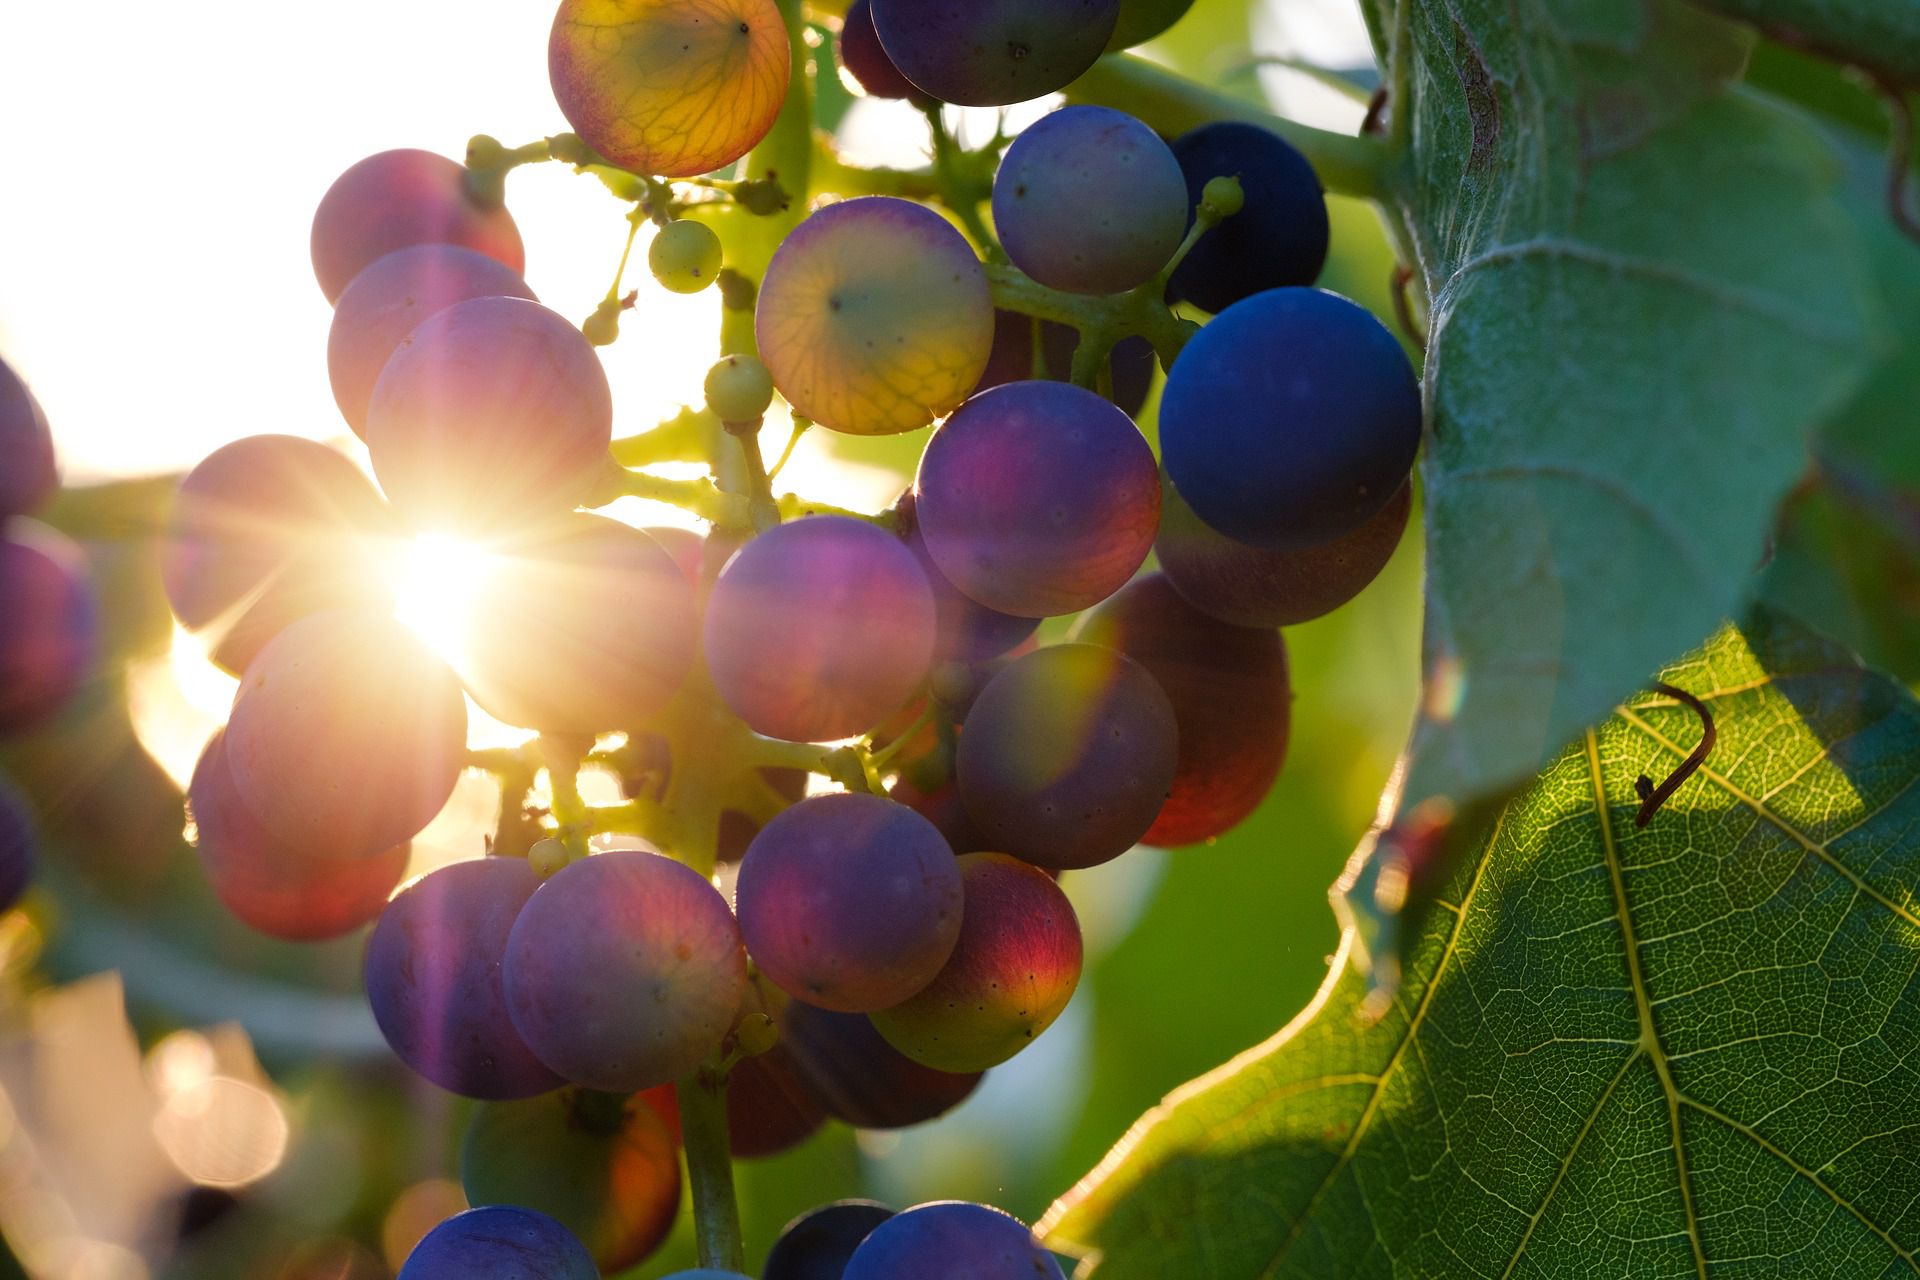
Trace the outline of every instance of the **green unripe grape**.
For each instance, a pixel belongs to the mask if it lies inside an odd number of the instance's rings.
[[[774,392],[772,379],[764,364],[753,355],[731,355],[713,364],[705,380],[705,393],[708,407],[723,423],[742,423],[758,421],[770,407]]]
[[[539,879],[545,880],[566,866],[570,860],[569,852],[562,841],[552,838],[544,838],[531,845],[527,856],[530,868]]]
[[[649,264],[654,276],[662,286],[676,293],[689,294],[698,293],[711,285],[716,279],[722,264],[722,245],[717,235],[704,224],[688,220],[677,220],[662,228],[649,247]]]
[[[595,346],[607,346],[616,341],[619,333],[619,318],[622,306],[616,299],[601,302],[593,314],[581,325],[584,336]]]
[[[1207,182],[1202,193],[1202,207],[1218,218],[1230,217],[1239,213],[1244,206],[1244,192],[1237,178],[1229,175],[1215,177]]]

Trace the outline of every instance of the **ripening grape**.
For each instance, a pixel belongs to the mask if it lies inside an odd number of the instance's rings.
[[[656,1251],[673,1228],[681,1198],[682,1182],[677,1139],[657,1111],[642,1098],[563,1089],[530,1098],[484,1104],[475,1109],[460,1152],[460,1178],[469,1204],[520,1205],[549,1215],[581,1239],[607,1274],[630,1268]]]
[[[729,563],[712,590],[704,623],[705,652],[715,687],[726,704],[751,727],[764,734],[796,741],[826,741],[865,732],[903,703],[928,672],[937,635],[933,594],[911,553],[899,541],[877,527],[849,517],[811,517],[780,525],[749,542]]]
[[[820,1129],[827,1117],[824,1108],[808,1087],[796,1063],[784,1048],[776,1044],[771,1050],[737,1060],[729,1073],[727,1092],[728,1133],[731,1154],[738,1159],[761,1159],[790,1149]]]
[[[9,910],[19,902],[32,880],[37,862],[37,842],[34,818],[26,798],[4,774],[0,774],[0,911]]]
[[[1003,1211],[981,1204],[954,1201],[925,1204],[904,1211],[876,1227],[854,1253],[843,1274],[843,1280],[1029,1280],[1064,1280],[1059,1266],[1023,1223]]]
[[[547,48],[551,85],[563,115],[586,143],[613,164],[640,173],[686,178],[719,169],[749,152],[770,129],[786,97],[791,68],[788,34],[775,0],[561,0]]]
[[[897,1004],[925,986],[946,962],[961,928],[962,875],[951,849],[931,823],[904,805],[872,795],[832,794],[807,799],[771,819],[754,840],[740,866],[736,897],[741,933],[759,970],[780,989],[810,1004],[842,1012],[868,1012]]]
[[[1313,284],[1325,263],[1329,241],[1329,223],[1324,194],[1311,165],[1295,147],[1273,132],[1246,122],[1227,121],[1206,124],[1178,137],[1171,148],[1185,177],[1187,226],[1191,226],[1205,186],[1213,177],[1234,176],[1242,186],[1242,209],[1205,233],[1171,277],[1169,295],[1216,313],[1245,298],[1270,289]]]
[[[397,1056],[417,1073],[443,1088],[470,1097],[495,1100],[522,1098],[556,1089],[562,1081],[535,1057],[515,1029],[507,1008],[501,968],[511,928],[539,883],[524,859],[489,857],[444,865],[411,885],[387,906],[369,940],[365,960],[365,987],[376,1022]]]
[[[1040,283],[1076,294],[1120,293],[1148,281],[1165,266],[1182,241],[1189,213],[1185,181],[1179,164],[1161,138],[1135,117],[1106,107],[1069,106],[1043,117],[1020,134],[1005,153],[993,183],[992,204],[996,232],[1014,265]]]
[[[929,985],[902,1003],[870,1015],[875,1027],[901,1052],[925,1065],[953,1072],[984,1070],[1010,1059],[1049,1027],[1071,998],[1081,974],[1083,951],[1077,918],[1065,896],[1049,874],[1019,859],[1000,853],[973,853],[958,859],[966,893],[961,932],[947,963]]]
[[[1081,341],[1079,332],[1070,326],[1003,310],[996,312],[994,342],[988,366],[974,389],[974,394],[1005,383],[1039,377],[1060,381],[1070,380],[1073,358]],[[1139,414],[1150,392],[1157,359],[1150,341],[1137,335],[1123,339],[1113,347],[1108,360],[1113,402],[1131,417]],[[1034,336],[1038,326],[1040,347],[1036,354]],[[1036,368],[1037,353],[1042,367]]]
[[[723,357],[710,368],[703,385],[708,408],[724,423],[757,423],[771,406],[775,388],[764,363],[752,355],[735,354]]]
[[[977,0],[963,5],[944,0],[872,0],[872,17],[886,54],[912,84],[941,101],[972,106],[997,106],[1027,101],[1060,90],[1090,68],[1104,50],[1114,30],[1120,0]]]
[[[1199,519],[1236,541],[1267,548],[1308,547],[1350,534],[1389,503],[1406,483],[1421,437],[1421,394],[1413,369],[1398,342],[1371,313],[1339,295],[1313,289],[1287,287],[1256,295],[1225,310],[1190,340],[1169,374],[1160,409],[1161,442],[1167,474]]]
[[[857,1247],[878,1225],[895,1215],[889,1207],[870,1200],[845,1200],[822,1205],[788,1223],[773,1246],[762,1267],[762,1280],[841,1280],[846,1264]]]
[[[23,380],[14,372],[4,359],[0,359],[0,525],[10,516],[32,512],[47,500],[59,484],[51,430],[43,409]]]
[[[832,1116],[861,1129],[896,1129],[919,1124],[942,1115],[966,1099],[980,1083],[981,1072],[952,1074],[918,1064],[887,1043],[865,1015],[836,1013],[794,1001],[780,1014],[781,1044],[793,1058],[809,1088]]]
[[[960,738],[956,767],[959,790],[970,816],[995,847],[1041,867],[1058,870],[1098,865],[1122,854],[1144,835],[1161,809],[1175,778],[1178,742],[1175,712],[1164,692],[1142,666],[1112,650],[1084,643],[1050,646],[1019,659],[995,676],[973,705]]]
[[[1239,627],[1207,616],[1189,604],[1164,574],[1139,578],[1083,619],[1074,639],[1118,650],[1141,664],[1167,694],[1178,726],[1178,766],[1167,801],[1142,842],[1174,848],[1223,835],[1251,814],[1269,792],[1283,762],[1288,742],[1292,696],[1284,644],[1277,630]]]
[[[1120,0],[1118,21],[1106,49],[1113,51],[1134,47],[1158,36],[1174,25],[1193,6],[1194,0]]]
[[[578,327],[537,303],[514,297],[482,297],[454,304],[423,321],[396,351],[377,381],[368,412],[366,437],[376,476],[394,505],[417,523],[488,532],[530,524],[576,506],[606,465],[612,425],[611,392],[598,356]]]
[[[100,645],[100,610],[84,551],[68,537],[23,516],[0,521],[0,734],[23,732],[48,721],[75,695],[92,666]]]
[[[465,168],[457,162],[424,150],[400,149],[377,153],[350,166],[330,187],[315,212],[311,233],[312,262],[320,285],[329,302],[335,302],[357,274],[385,255],[414,244],[433,243],[460,244],[497,260],[518,275],[525,270],[524,248],[514,220],[504,208],[485,208],[467,190]]]
[[[652,853],[622,849],[575,861],[539,887],[513,927],[503,967],[509,1011],[524,1040],[539,1058],[566,1080],[592,1088],[625,1093],[669,1082],[689,1072],[717,1048],[733,1024],[748,979],[739,930],[725,901],[708,881],[679,862]]]
[[[161,577],[172,610],[186,628],[211,636],[213,660],[233,674],[241,673],[266,644],[293,622],[322,610],[351,607],[382,608],[391,600],[366,541],[392,527],[392,514],[363,474],[338,451],[306,439],[272,434],[246,437],[214,450],[188,473],[177,490],[163,542]]]
[[[188,797],[199,859],[215,895],[233,915],[258,932],[289,941],[310,942],[341,936],[375,920],[405,874],[411,848],[405,841],[367,856],[342,856],[339,850],[281,838],[266,830],[241,803],[234,788],[222,730],[215,733],[202,751],[189,784]]]
[[[422,321],[455,303],[484,296],[512,296],[535,301],[535,295],[513,269],[482,253],[458,245],[424,244],[407,247],[378,259],[355,276],[338,299],[328,339],[328,367],[334,398],[354,434],[365,440],[367,411],[377,379],[398,346]]]
[[[718,277],[722,265],[723,247],[717,234],[703,223],[689,219],[679,219],[670,223],[656,234],[649,246],[649,268],[657,282],[672,292],[683,294],[698,293],[711,286]]]
[[[977,662],[1001,656],[1034,634],[1040,619],[997,612],[971,599],[949,581],[934,562],[919,526],[914,496],[910,491],[902,498],[898,508],[900,526],[907,545],[926,576],[933,593],[937,627],[934,662]]]
[[[797,412],[830,429],[857,435],[893,434],[922,427],[958,406],[983,373],[993,344],[993,306],[984,271],[964,236],[929,208],[891,197],[862,197],[821,208],[788,235],[770,263],[756,303],[756,330],[760,353],[778,389]]]
[[[1171,484],[1163,482],[1162,520],[1155,546],[1161,567],[1180,594],[1203,613],[1240,627],[1274,628],[1312,621],[1347,603],[1377,577],[1399,545],[1410,517],[1412,487],[1406,483],[1383,508],[1347,535],[1300,549],[1269,549],[1247,546],[1215,531],[1198,518]]]
[[[585,1245],[561,1224],[543,1213],[515,1206],[486,1206],[470,1209],[440,1223],[419,1242],[402,1267],[396,1280],[601,1280]]]
[[[1031,381],[997,387],[972,398],[934,433],[923,454],[915,484],[917,516],[928,552],[949,581],[973,600],[1004,613],[1033,617],[1068,615],[1100,602],[1128,580],[1150,552],[1159,517],[1159,481],[1151,449],[1127,416],[1100,396],[1067,383]]]
[[[395,620],[372,614],[333,610],[296,621],[266,646],[245,672],[230,715],[225,745],[238,797],[268,831],[311,847],[328,847],[341,857],[361,856],[407,840],[427,825],[449,798],[465,761],[467,717],[459,682],[441,660]]]
[[[695,655],[695,596],[672,557],[645,532],[600,516],[570,513],[503,547],[477,591],[460,670],[476,702],[507,723],[554,733],[592,734],[635,725],[663,706],[683,682]]]
[[[837,44],[843,82],[850,82],[849,87],[871,97],[909,101],[924,108],[936,105],[935,100],[915,87],[891,61],[881,44],[873,22],[870,0],[855,0],[847,8]]]

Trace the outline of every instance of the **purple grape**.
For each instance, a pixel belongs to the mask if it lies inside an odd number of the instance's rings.
[[[1104,50],[1116,24],[1120,0],[974,0],[962,5],[949,0],[873,0],[872,15],[879,38],[890,58],[911,83],[941,101],[973,106],[995,106],[1027,101],[1060,90],[1090,68]]]
[[[376,475],[395,506],[417,522],[485,533],[532,524],[573,507],[584,498],[606,464],[612,421],[611,392],[594,348],[571,322],[536,303],[516,297],[483,297],[455,303],[423,321],[402,343],[379,376],[368,411],[366,436]]]
[[[1166,265],[1182,241],[1188,216],[1186,185],[1179,163],[1159,136],[1132,115],[1105,107],[1070,106],[1047,115],[1021,133],[1004,154],[993,185],[992,204],[995,227],[1011,262],[1034,280],[1054,288],[1084,294],[1120,293],[1147,282]]]
[[[1197,516],[1221,534],[1250,545],[1279,549],[1317,545],[1351,534],[1393,500],[1407,481],[1422,434],[1421,388],[1403,349],[1377,318],[1345,297],[1315,289],[1284,288],[1256,295],[1226,309],[1189,341],[1169,374],[1160,409],[1160,435],[1167,475]]]
[[[645,532],[599,516],[570,513],[500,550],[502,558],[479,590],[461,671],[477,703],[506,723],[557,733],[591,734],[635,725],[662,707],[683,682],[693,660],[696,616],[694,594],[673,557]]]
[[[756,965],[778,987],[806,1003],[842,1012],[869,1012],[900,1003],[927,985],[946,962],[961,928],[962,887],[959,866],[950,847],[931,823],[907,807],[877,796],[835,793],[805,800],[773,818],[753,841],[741,865],[736,892],[740,929]]]
[[[729,1073],[727,1096],[728,1127],[730,1151],[738,1159],[760,1159],[791,1149],[819,1130],[827,1118],[823,1107],[807,1086],[790,1054],[777,1044],[769,1051],[738,1060]]]
[[[885,52],[873,23],[870,0],[855,0],[847,9],[837,44],[840,67],[853,87],[870,97],[911,101],[922,108],[936,105],[936,100],[916,88],[899,70]]]
[[[1053,870],[1094,866],[1119,856],[1141,839],[1165,803],[1177,771],[1177,717],[1166,695],[1143,667],[1113,650],[1083,643],[1046,647],[1016,661],[994,677],[969,711],[955,760],[958,785],[969,815],[998,850]]]
[[[1040,618],[1075,613],[1104,599],[1128,580],[1150,552],[1161,506],[1158,479],[1151,449],[1126,415],[1099,396],[1067,383],[1023,382],[997,387],[971,399],[934,433],[924,452],[915,485],[918,526],[933,560],[951,583],[975,601],[1004,613]]]
[[[1286,756],[1292,696],[1284,644],[1277,630],[1239,627],[1207,616],[1188,603],[1165,574],[1151,574],[1136,580],[1087,616],[1073,635],[1076,640],[1112,648],[1139,662],[1167,695],[1178,725],[1178,765],[1167,801],[1142,839],[1147,844],[1176,847],[1213,839],[1242,822],[1268,794]]]
[[[1004,1280],[1064,1280],[1058,1264],[1023,1223],[1000,1210],[980,1204],[952,1201],[924,1204],[899,1213],[874,1229],[849,1260],[842,1280]]]
[[[1269,629],[1312,621],[1347,603],[1376,578],[1401,542],[1410,516],[1412,487],[1406,483],[1382,509],[1351,532],[1333,540],[1300,549],[1269,549],[1247,546],[1213,530],[1200,520],[1170,483],[1163,482],[1162,520],[1155,547],[1162,568],[1178,592],[1203,613],[1236,626]]]
[[[762,1268],[762,1280],[841,1280],[848,1259],[872,1230],[894,1215],[894,1210],[870,1200],[845,1200],[818,1207],[789,1223],[771,1249]]]
[[[652,853],[630,850],[602,853],[571,864],[543,884],[520,914],[509,940],[504,963],[505,988],[512,1021],[534,1053],[563,1078],[590,1088],[625,1093],[669,1082],[689,1072],[716,1050],[734,1023],[748,981],[740,933],[726,902],[707,880],[678,862]]]
[[[898,508],[900,530],[929,582],[934,598],[937,629],[934,662],[979,662],[1002,655],[1031,636],[1038,627],[1039,619],[1001,613],[979,604],[954,587],[933,561],[918,523],[915,500],[911,492],[903,496]]]
[[[401,342],[424,320],[455,303],[483,296],[508,296],[538,300],[515,271],[488,255],[458,245],[421,243],[379,258],[355,276],[337,301],[328,344],[328,370],[335,400],[352,431],[364,440],[368,407],[379,375]]]
[[[9,910],[20,901],[33,879],[37,862],[36,824],[27,799],[4,774],[0,774],[0,911]]]
[[[95,661],[100,641],[99,607],[84,551],[68,537],[23,516],[0,521],[0,682],[0,735],[25,731],[47,722],[76,694]]]
[[[271,639],[297,619],[327,609],[351,607],[382,608],[391,602],[365,540],[392,528],[392,514],[363,474],[339,452],[312,441],[284,435],[258,435],[236,440],[210,453],[182,480],[167,524],[161,568],[162,582],[174,613],[189,630],[213,634],[213,659],[230,672],[239,674]]]
[[[241,803],[234,787],[225,747],[225,730],[217,731],[203,749],[189,784],[188,797],[199,859],[215,895],[234,916],[258,932],[289,941],[307,942],[339,937],[379,918],[404,875],[411,849],[406,841],[367,856],[342,856],[340,850],[281,839],[265,829]]]
[[[310,847],[330,848],[339,857],[363,856],[408,840],[426,826],[446,803],[465,763],[467,715],[459,683],[442,661],[396,621],[377,615],[334,610],[297,621],[267,645],[245,673],[229,719],[225,747],[238,796],[267,831]]]
[[[974,389],[974,394],[1007,383],[1041,376],[1056,381],[1069,381],[1073,358],[1080,341],[1079,332],[1070,326],[1005,310],[995,312],[994,344],[987,369]],[[1157,359],[1151,344],[1144,337],[1132,336],[1115,345],[1109,358],[1113,402],[1131,417],[1139,415],[1150,392]],[[1035,370],[1034,325],[1039,327],[1044,370]]]
[[[837,1013],[793,1001],[781,1014],[782,1044],[797,1065],[809,1088],[831,1115],[862,1129],[895,1129],[920,1124],[946,1113],[970,1096],[983,1076],[979,1073],[953,1074],[917,1064],[887,1043],[866,1015]]]
[[[42,505],[59,485],[52,433],[43,409],[23,380],[11,369],[4,359],[0,359],[0,525],[10,516],[28,513]]]
[[[445,865],[412,884],[389,904],[370,937],[365,960],[365,985],[375,1019],[396,1055],[416,1072],[446,1090],[489,1101],[525,1098],[557,1088],[563,1081],[536,1058],[515,1029],[507,1007],[502,970],[512,926],[539,884],[524,858],[490,857]]]
[[[989,850],[993,842],[982,834],[967,813],[956,786],[951,781],[929,793],[924,793],[903,777],[893,784],[890,793],[893,798],[931,821],[957,855]]]
[[[1329,224],[1324,195],[1314,170],[1302,154],[1279,135],[1250,123],[1226,121],[1203,125],[1177,138],[1171,148],[1184,175],[1186,224],[1191,227],[1206,184],[1215,177],[1232,176],[1239,180],[1245,201],[1241,210],[1204,234],[1172,276],[1168,295],[1216,313],[1253,294],[1280,287],[1310,285],[1318,278],[1328,252]]]
[[[600,1274],[583,1243],[557,1221],[533,1210],[512,1206],[486,1206],[470,1209],[440,1223],[419,1242],[402,1267],[396,1280],[600,1280]]]
[[[933,592],[909,549],[881,529],[850,517],[809,517],[777,527],[749,542],[724,569],[712,591],[704,624],[705,652],[715,687],[728,706],[757,732],[795,741],[824,741],[866,732],[903,703],[925,677],[932,661],[937,629]]]
[[[311,234],[311,253],[316,276],[330,304],[364,268],[390,253],[414,244],[453,243],[487,254],[519,275],[525,268],[523,243],[511,215],[504,209],[483,209],[466,191],[466,168],[454,161],[424,150],[402,149],[378,153],[353,164],[331,185],[315,212]]]

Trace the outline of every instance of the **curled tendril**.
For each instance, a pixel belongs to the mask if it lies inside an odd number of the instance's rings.
[[[1656,787],[1649,776],[1643,774],[1635,781],[1635,789],[1642,802],[1635,818],[1635,828],[1644,828],[1655,814],[1678,789],[1705,763],[1717,740],[1717,730],[1711,713],[1698,698],[1671,685],[1657,682],[1651,687],[1657,692],[1680,701],[1694,711],[1702,721],[1703,733],[1700,742],[1684,761],[1662,782]]]

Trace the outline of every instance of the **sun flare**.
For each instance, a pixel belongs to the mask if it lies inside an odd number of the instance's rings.
[[[383,567],[392,582],[397,618],[454,667],[460,667],[468,647],[480,594],[499,557],[471,542],[444,534],[420,534],[409,544],[402,544]]]

